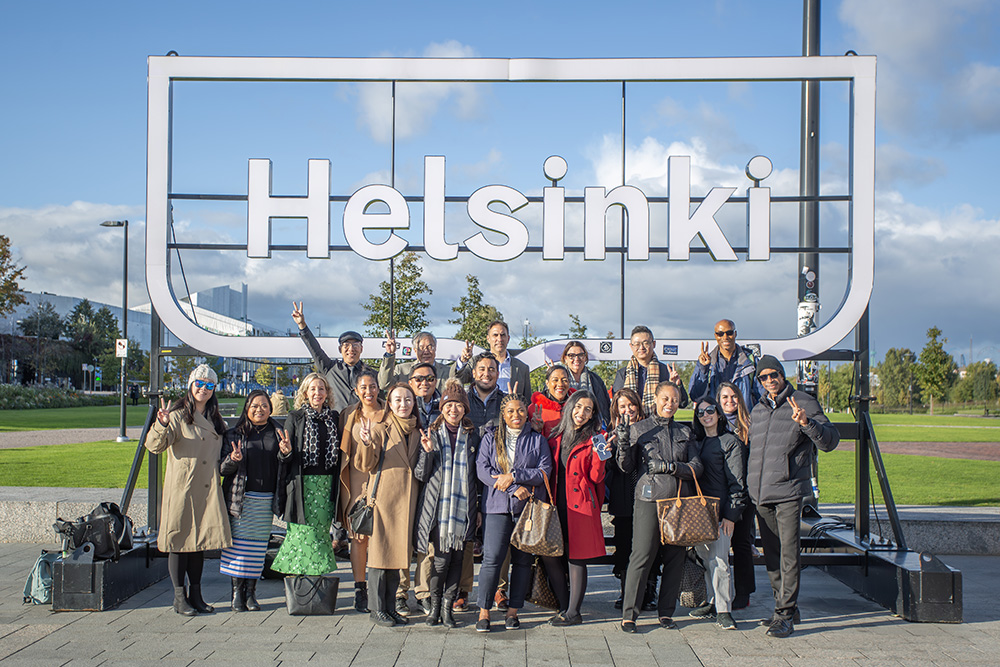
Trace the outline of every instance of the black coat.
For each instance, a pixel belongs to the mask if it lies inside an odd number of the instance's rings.
[[[278,425],[274,419],[268,418],[269,429],[258,431],[251,429],[250,436],[245,436],[234,428],[229,429],[224,436],[220,456],[220,473],[222,477],[223,492],[229,514],[237,519],[241,516],[247,481],[247,468],[252,457],[275,456],[274,470],[276,491],[282,485],[280,461],[288,457],[282,456],[276,445],[277,439],[276,429]],[[243,457],[239,462],[232,461],[229,457],[234,448],[234,443],[243,440]],[[276,492],[272,498],[272,513],[281,516],[281,507],[278,502],[278,496]],[[265,438],[273,449],[273,453],[265,444]]]
[[[706,437],[701,443],[700,459],[703,465],[703,473],[698,479],[703,495],[720,498],[720,518],[728,519],[734,523],[740,519],[746,506],[747,492],[745,480],[745,459],[743,446],[733,434],[727,432],[717,436]]]
[[[442,465],[440,443],[435,442],[436,449],[429,453],[421,448],[414,472],[416,479],[422,483],[417,502],[414,526],[414,551],[427,554],[432,528],[440,522],[437,511],[443,480],[444,469]],[[478,502],[479,484],[476,465],[480,441],[477,429],[473,428],[468,434],[466,443],[468,458],[468,477],[467,481],[468,507],[467,519],[469,528],[464,540],[471,540],[476,530],[476,517],[479,511]],[[428,431],[432,439],[436,441],[440,434],[436,431],[432,432]]]
[[[302,448],[304,441],[305,409],[291,411],[285,422],[285,429],[288,434],[292,449],[291,454],[279,465],[279,483],[276,493],[277,507],[281,509],[281,517],[284,521],[301,524],[305,523],[302,484]],[[333,481],[330,497],[335,515],[338,504],[340,488],[339,477],[339,466],[343,464],[338,455],[337,469],[332,471]],[[339,453],[339,444],[335,428],[330,435],[333,440],[331,444]],[[334,422],[339,422],[339,414],[334,410]]]
[[[828,421],[816,399],[804,392],[794,390],[791,385],[786,384],[773,403],[769,396],[765,396],[752,408],[750,430],[750,448],[747,483],[750,495],[755,505],[779,503],[798,499],[811,495],[811,462],[814,445],[823,451],[832,451],[839,443],[839,431]],[[787,402],[790,395],[809,418],[807,426],[802,427],[792,419],[792,406]]]
[[[700,458],[700,445],[688,425],[656,416],[638,422],[630,427],[628,443],[620,443],[617,454],[619,467],[625,474],[638,469],[641,473],[635,488],[634,499],[649,502],[676,497],[678,493],[678,484],[682,484],[681,491],[682,495],[691,495],[695,487],[689,480],[702,474],[703,468]],[[678,464],[674,473],[651,474],[646,472],[650,458],[658,458],[667,463],[673,462]]]

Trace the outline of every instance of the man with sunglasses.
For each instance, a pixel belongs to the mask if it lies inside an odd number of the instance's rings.
[[[839,433],[827,419],[816,399],[804,392],[795,390],[786,380],[782,364],[773,355],[763,355],[756,367],[756,376],[766,393],[751,410],[750,441],[747,487],[756,508],[767,570],[774,594],[775,606],[773,616],[760,622],[769,636],[781,638],[790,636],[799,617],[797,605],[800,576],[800,519],[804,497],[811,496],[811,463],[814,447],[831,452],[839,443]]]
[[[363,338],[358,332],[350,331],[343,332],[338,340],[339,349],[343,359],[332,359],[324,350],[306,323],[303,311],[303,301],[297,304],[293,301],[292,317],[318,371],[324,374],[331,388],[335,410],[340,411],[359,401],[354,389],[356,379],[362,371],[370,368],[360,360],[363,349]]]
[[[714,333],[717,343],[709,352],[709,343],[702,344],[699,356],[689,384],[688,393],[692,400],[697,400],[706,396],[716,397],[721,382],[731,382],[738,387],[748,407],[756,404],[762,393],[760,385],[755,379],[754,374],[756,360],[752,351],[738,344],[736,340],[737,331],[734,322],[724,318],[715,324]]]

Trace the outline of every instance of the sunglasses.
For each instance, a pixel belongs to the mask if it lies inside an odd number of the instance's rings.
[[[195,380],[194,383],[195,387],[208,389],[210,391],[214,391],[216,384],[202,380]]]
[[[714,405],[710,405],[703,408],[698,408],[696,411],[696,416],[700,418],[705,415],[711,415],[716,414],[717,410]]]
[[[736,332],[733,328],[729,330],[721,331],[715,331],[715,336],[720,338],[725,337],[735,337]]]
[[[762,382],[774,380],[778,380],[781,376],[781,374],[776,372],[771,372],[767,373],[763,373],[758,376],[758,380]]]
[[[424,375],[420,376],[415,376],[410,379],[418,383],[432,383],[436,381],[436,377],[432,375]]]

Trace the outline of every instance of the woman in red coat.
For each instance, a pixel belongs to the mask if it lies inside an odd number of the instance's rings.
[[[554,428],[558,425],[565,403],[572,392],[569,372],[567,368],[561,364],[554,364],[547,369],[545,387],[542,392],[534,392],[528,411],[532,427],[536,432],[540,433],[546,438],[550,437]]]
[[[579,390],[571,395],[565,403],[559,423],[553,430],[549,441],[552,451],[555,502],[559,512],[569,565],[568,607],[550,620],[551,625],[561,627],[582,624],[582,617],[580,610],[587,583],[587,561],[606,556],[601,513],[604,496],[605,463],[598,450],[599,443],[603,442],[600,432],[600,417],[595,396],[587,390]],[[603,445],[604,457],[611,457],[606,441]]]

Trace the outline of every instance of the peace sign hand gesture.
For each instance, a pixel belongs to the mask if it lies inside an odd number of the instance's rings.
[[[668,380],[674,384],[678,384],[680,379],[680,375],[676,368],[674,363],[672,363],[667,366],[668,370]]]
[[[159,400],[160,404],[160,407],[157,413],[157,420],[162,426],[166,426],[169,421],[169,410],[167,401],[165,397],[161,396]]]
[[[433,452],[434,448],[431,439],[426,431],[420,428],[421,440],[421,445],[425,452],[429,453]]]
[[[798,405],[793,397],[789,396],[788,401],[789,404],[792,408],[792,412],[791,416],[792,420],[799,424],[800,426],[804,427],[808,425],[808,418],[804,410]]]
[[[303,300],[297,303],[293,301],[292,319],[297,325],[300,330],[307,328],[303,312]]]
[[[708,352],[709,350],[709,343],[702,343],[700,353],[698,357],[698,364],[702,366],[708,366],[712,362]]]
[[[388,329],[385,331],[386,339],[385,350],[387,354],[394,356],[396,352],[397,346],[393,331]]]
[[[234,462],[238,462],[243,459],[243,455],[242,450],[243,442],[242,440],[238,440],[233,444],[233,448],[229,456],[230,460]]]
[[[462,352],[460,356],[460,361],[463,363],[467,363],[472,359],[474,350],[472,341],[466,340],[465,343],[465,347]]]
[[[278,428],[276,429],[276,433],[279,439],[279,450],[281,454],[286,455],[291,454],[291,446],[289,437],[286,430]]]
[[[360,437],[363,444],[369,445],[371,441],[371,432],[372,420],[362,417],[361,420],[360,433]]]

